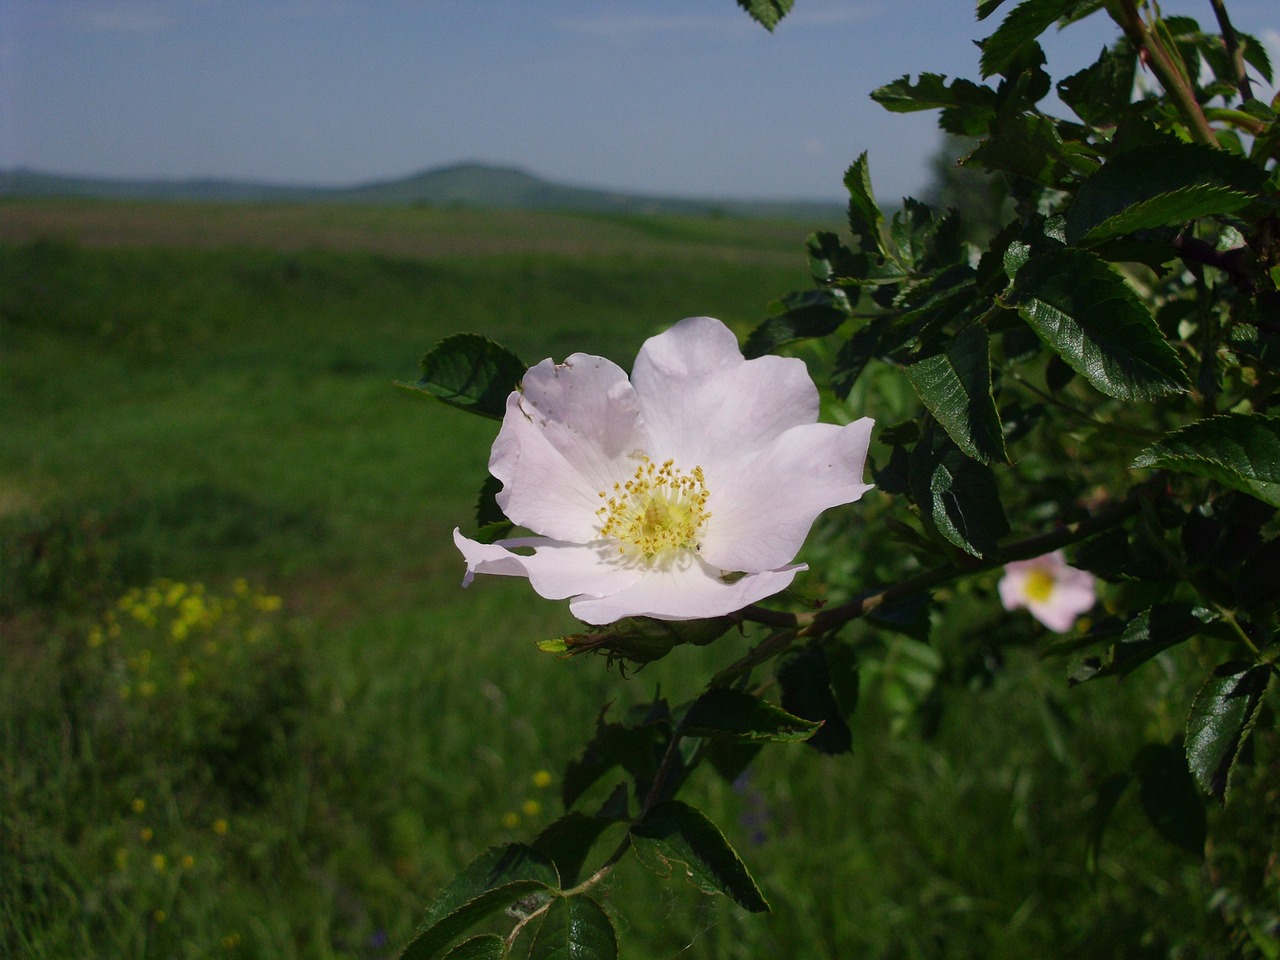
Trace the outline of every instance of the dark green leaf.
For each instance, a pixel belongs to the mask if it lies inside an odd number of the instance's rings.
[[[847,170],[844,177],[844,184],[849,194],[848,219],[851,231],[859,239],[859,249],[865,252],[885,253],[881,231],[883,216],[874,198],[870,180],[867,153],[863,152]]]
[[[1207,793],[1225,802],[1231,773],[1242,746],[1251,731],[1264,695],[1271,678],[1271,666],[1243,662],[1221,664],[1210,676],[1195,697],[1187,723],[1186,760],[1197,783]]]
[[[552,901],[532,943],[529,954],[530,960],[616,960],[618,955],[616,935],[610,918],[595,900],[584,894],[568,897],[557,897]]]
[[[613,818],[602,816],[591,816],[575,811],[571,811],[545,828],[532,843],[533,847],[546,855],[554,864],[563,885],[570,886],[576,882],[583,864],[591,849],[602,833],[616,822]]]
[[[833,680],[829,663],[824,650],[816,645],[789,654],[780,664],[777,675],[782,706],[791,713],[822,725],[820,729],[806,740],[807,744],[822,753],[831,754],[847,753],[852,747],[852,734],[832,685]]]
[[[1098,124],[1122,112],[1130,103],[1133,89],[1134,71],[1136,58],[1127,43],[1114,51],[1104,49],[1099,58],[1093,65],[1059,82],[1057,88],[1060,97],[1085,123]]]
[[[718,828],[699,811],[683,802],[673,800],[658,804],[632,828],[633,843],[639,860],[652,871],[664,877],[676,872],[682,873],[703,892],[725,894],[751,912],[767,912],[769,907],[743,863]]]
[[[1018,59],[1027,45],[1033,42],[1074,4],[1075,0],[1022,0],[1005,18],[996,32],[981,43],[982,53],[980,63],[983,78],[1002,73],[1011,63]]]
[[[876,607],[865,618],[875,626],[901,633],[921,642],[928,642],[930,627],[930,618],[929,613],[932,596],[927,591],[911,595],[901,600]]]
[[[1123,400],[1147,400],[1184,390],[1188,382],[1186,370],[1173,347],[1164,339],[1142,301],[1107,263],[1089,252],[1065,247],[1033,255],[1017,272],[1004,304],[1016,308],[1022,317],[1068,364],[1100,391]]]
[[[567,766],[562,787],[562,799],[566,808],[571,808],[578,799],[590,786],[615,767],[621,766],[641,784],[648,784],[656,773],[659,762],[670,736],[670,720],[657,718],[651,721],[631,725],[598,721],[596,733],[585,749],[582,755]]]
[[[888,317],[873,321],[853,334],[837,353],[832,376],[832,389],[841,400],[846,399],[869,362],[877,353],[879,349],[881,331],[889,322]]]
[[[780,301],[780,313],[766,320],[752,331],[743,347],[744,356],[749,359],[762,356],[789,342],[826,336],[836,331],[849,316],[847,302],[842,292],[825,289],[788,294]]]
[[[1133,462],[1133,467],[1154,467],[1182,471],[1209,478],[1241,491],[1274,506],[1280,506],[1280,419],[1256,414],[1227,414],[1198,421],[1171,434],[1144,450]]]
[[[977,19],[980,21],[985,19],[991,15],[1005,0],[979,0],[977,7]]]
[[[929,437],[916,444],[910,461],[910,483],[913,495],[924,516],[945,539],[966,552],[978,557],[990,557],[999,551],[998,539],[1010,532],[991,469],[966,456],[949,442],[939,443],[931,430]]]
[[[516,355],[492,341],[474,334],[459,334],[445,339],[425,355],[421,362],[422,376],[416,383],[400,385],[427,393],[454,407],[497,419],[503,418],[507,399],[523,377],[528,368]]]
[[[559,886],[559,877],[550,859],[538,850],[522,844],[491,848],[463,869],[428,908],[415,936],[401,955],[404,960],[429,960],[437,955],[457,937],[489,915],[507,908],[521,898],[555,889]]]
[[[794,0],[738,0],[738,5],[760,24],[771,31],[790,10],[794,4]]]
[[[995,114],[995,90],[964,79],[955,79],[948,87],[945,76],[931,73],[923,73],[913,85],[908,74],[872,92],[871,98],[891,112],[905,113],[933,109],[947,110],[946,130],[973,135],[984,132],[987,120]]]
[[[1149,608],[1127,623],[1119,637],[1102,655],[1088,658],[1073,668],[1069,677],[1074,684],[1105,676],[1124,676],[1163,651],[1192,638],[1215,618],[1209,610],[1183,603],[1170,603]],[[1109,636],[1113,631],[1105,630],[1103,636]]]
[[[1007,460],[1000,421],[993,399],[988,335],[984,327],[976,322],[964,328],[948,345],[946,351],[916,362],[906,368],[907,376],[926,407],[964,453],[983,463]]]
[[[1139,783],[1139,800],[1151,823],[1165,839],[1196,857],[1203,857],[1207,826],[1204,806],[1189,772],[1182,749],[1177,745],[1148,743],[1135,754],[1134,764]]]
[[[1000,171],[1047,186],[1057,186],[1065,175],[1064,154],[1064,143],[1055,125],[1045,117],[1031,114],[1022,114],[1002,120],[998,133],[978,145],[962,162],[964,167],[979,166],[990,171]]]
[[[1262,188],[1266,178],[1265,171],[1244,158],[1198,144],[1163,142],[1138,147],[1118,154],[1081,184],[1067,215],[1067,241],[1072,244],[1094,242],[1140,229],[1185,222],[1200,216],[1233,211],[1245,205]]]
[[[1132,776],[1126,773],[1118,773],[1110,776],[1099,786],[1088,819],[1089,828],[1086,843],[1086,868],[1090,875],[1096,875],[1104,836],[1108,822],[1118,802],[1132,781]]]
[[[814,281],[822,286],[836,283],[841,277],[850,276],[858,269],[853,254],[836,234],[826,231],[817,231],[809,237],[806,244],[807,248],[811,275]]]
[[[801,741],[809,738],[822,724],[795,716],[767,701],[731,688],[719,687],[707,691],[692,704],[681,721],[679,729],[682,735],[747,742],[782,741]]]
[[[444,956],[443,960],[502,960],[507,956],[506,945],[502,937],[492,934],[485,934],[465,940],[448,951]]]

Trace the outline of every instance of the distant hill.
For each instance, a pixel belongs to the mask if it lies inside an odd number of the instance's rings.
[[[844,209],[837,203],[817,201],[765,201],[663,197],[577,187],[553,182],[514,168],[474,163],[465,163],[426,170],[404,178],[343,187],[311,187],[211,179],[181,180],[130,180],[67,176],[20,169],[0,172],[0,198],[69,196],[108,199],[244,202],[353,203],[372,205],[417,205],[495,209],[549,209],[607,213],[723,215],[831,220],[841,217]]]

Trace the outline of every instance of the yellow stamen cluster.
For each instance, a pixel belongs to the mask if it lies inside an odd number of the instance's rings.
[[[679,551],[697,549],[701,534],[710,516],[706,508],[708,493],[702,468],[696,465],[688,475],[674,466],[674,461],[668,460],[658,467],[643,455],[632,479],[614,484],[612,491],[600,491],[599,496],[606,503],[596,512],[602,519],[600,537],[617,541],[621,554],[634,553],[647,560],[664,557]]]
[[[1024,589],[1028,598],[1037,602],[1043,602],[1048,600],[1055,587],[1055,580],[1052,575],[1042,570],[1032,570],[1027,577]]]

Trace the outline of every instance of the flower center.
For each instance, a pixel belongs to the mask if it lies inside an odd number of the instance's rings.
[[[698,547],[700,535],[710,516],[705,507],[708,496],[701,467],[696,465],[688,475],[675,467],[671,459],[657,466],[646,456],[642,456],[632,479],[614,484],[612,491],[600,491],[599,496],[606,503],[596,513],[602,520],[600,536],[618,541],[620,553],[632,553],[649,560]]]
[[[1033,570],[1029,574],[1025,583],[1025,593],[1031,601],[1042,602],[1047,601],[1052,593],[1055,583],[1053,576],[1041,570]]]

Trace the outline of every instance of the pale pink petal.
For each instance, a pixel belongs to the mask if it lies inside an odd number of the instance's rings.
[[[771,355],[744,361],[735,335],[721,322],[704,316],[684,319],[665,332],[645,342],[636,358],[631,378],[641,402],[642,415],[655,447],[649,452],[657,462],[672,457],[683,470],[751,452],[792,426],[815,423],[819,409],[818,393],[802,360]]]
[[[509,396],[502,427],[490,454],[490,472],[504,484],[496,499],[506,516],[515,523],[556,540],[585,543],[597,538],[599,524],[596,512],[602,504],[598,493],[610,489],[615,481],[635,469],[628,457],[645,443],[640,423],[638,400],[623,370],[609,360],[577,353],[560,365],[547,360],[527,371],[520,390]]]
[[[795,565],[743,576],[730,583],[725,581],[722,571],[694,557],[687,557],[684,562],[648,570],[642,578],[618,592],[596,597],[579,596],[570,602],[571,613],[588,623],[606,624],[628,616],[642,616],[666,620],[700,619],[726,615],[787,588],[804,565]]]
[[[611,594],[625,589],[635,582],[645,571],[618,561],[607,546],[600,544],[570,544],[539,537],[516,538],[485,545],[468,538],[455,529],[454,541],[467,563],[467,573],[462,584],[467,587],[476,573],[527,577],[536,593],[548,599],[562,599],[580,594],[591,595]],[[512,550],[530,550],[531,554],[515,554]]]
[[[862,482],[872,423],[868,417],[847,425],[810,423],[787,430],[763,448],[729,465],[722,463],[706,464],[707,508],[711,515],[701,541],[700,554],[709,563],[727,570],[754,572],[775,569],[795,558],[818,514],[831,507],[856,500],[871,487]]]
[[[1077,615],[1075,611],[1055,602],[1052,597],[1047,601],[1040,601],[1028,600],[1027,607],[1030,613],[1047,628],[1058,633],[1068,632],[1074,624]]]
[[[1015,569],[1018,564],[1012,563],[1005,566],[1005,574],[998,583],[998,590],[1004,609],[1012,611],[1027,605],[1026,586],[1029,572],[1024,569]]]

